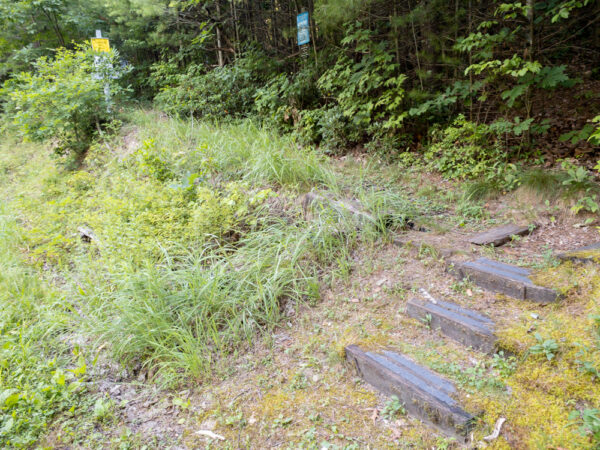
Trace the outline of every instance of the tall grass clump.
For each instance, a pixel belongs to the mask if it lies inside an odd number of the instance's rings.
[[[202,122],[196,123],[162,116],[158,117],[156,112],[138,111],[134,116],[134,122],[140,130],[140,139],[154,138],[158,146],[170,149],[175,153],[179,152],[189,154],[182,159],[186,169],[192,172],[209,159],[216,172],[226,179],[244,180],[253,183],[271,184],[286,187],[305,189],[315,186],[326,186],[330,188],[337,186],[336,179],[324,156],[311,149],[296,144],[293,138],[267,131],[249,120],[217,126]]]
[[[104,287],[92,289],[85,296],[90,308],[92,331],[103,342],[109,342],[115,357],[129,366],[141,366],[148,370],[160,372],[162,382],[175,382],[182,377],[206,378],[219,371],[224,357],[249,344],[264,331],[270,330],[281,321],[283,305],[287,302],[297,303],[316,300],[319,295],[319,271],[333,260],[347,242],[332,230],[324,230],[320,227],[297,227],[280,222],[242,238],[234,247],[224,247],[217,250],[206,248],[190,251],[186,258],[174,260],[167,257],[160,266],[149,264],[142,268],[126,267],[112,281],[114,288],[108,293]]]

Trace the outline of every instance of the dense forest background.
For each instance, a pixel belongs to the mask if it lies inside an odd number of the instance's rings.
[[[132,67],[120,81],[138,101],[154,101],[158,108],[170,114],[217,119],[227,117],[255,116],[284,132],[295,132],[302,143],[318,144],[330,154],[355,148],[376,151],[387,157],[422,148],[429,141],[442,145],[429,156],[438,158],[460,141],[468,154],[462,163],[469,164],[483,158],[506,161],[531,156],[553,163],[557,158],[578,157],[591,168],[598,159],[593,120],[600,110],[600,3],[592,0],[565,0],[510,2],[462,0],[451,1],[303,0],[124,0],[1,0],[0,76],[5,80],[23,72],[34,71],[39,57],[54,57],[57,47],[73,48],[91,38],[99,28],[118,52],[119,64]],[[296,17],[302,10],[310,12],[311,44],[301,49],[296,45]],[[484,155],[479,154],[484,143],[487,149]]]

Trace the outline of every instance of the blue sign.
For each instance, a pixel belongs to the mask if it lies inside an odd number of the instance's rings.
[[[297,35],[298,45],[300,46],[310,43],[309,13],[308,12],[304,12],[297,15]]]

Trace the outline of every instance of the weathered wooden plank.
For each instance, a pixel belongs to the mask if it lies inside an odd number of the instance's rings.
[[[328,197],[313,192],[309,192],[303,197],[302,204],[305,214],[307,213],[309,207],[319,205],[323,207],[328,206],[340,215],[350,215],[355,218],[356,221],[359,228],[363,227],[366,223],[374,223],[376,222],[373,216],[362,210],[361,206],[358,202],[350,200],[344,201],[333,200]]]
[[[359,201],[351,199],[335,200],[326,195],[322,195],[314,192],[308,192],[302,199],[302,206],[306,217],[308,213],[309,208],[321,207],[322,208],[329,208],[335,212],[340,217],[348,216],[352,217],[358,228],[362,229],[365,225],[369,223],[383,229],[397,227],[419,231],[427,232],[427,229],[416,225],[413,220],[401,214],[396,214],[392,212],[383,213],[376,217],[366,211]]]
[[[526,226],[521,226],[512,224],[498,227],[488,230],[485,232],[473,235],[469,238],[469,242],[478,245],[487,245],[500,246],[508,242],[512,239],[512,236],[523,236],[530,233],[530,228]]]
[[[530,270],[483,258],[477,260],[472,262],[450,262],[447,266],[447,271],[460,279],[468,278],[477,285],[493,292],[501,293],[520,300],[528,300],[541,303],[548,303],[556,301],[561,297],[559,293],[552,289],[536,285],[529,278],[531,274]]]
[[[457,391],[452,383],[427,369],[422,367],[403,356],[392,352],[383,352],[379,354],[363,351],[357,345],[346,346],[346,358],[354,366],[361,377],[380,391],[390,395],[396,395],[403,403],[408,413],[443,432],[463,440],[467,437],[473,425],[473,416],[462,409],[450,395]]]
[[[414,298],[408,302],[406,311],[409,316],[421,320],[430,318],[429,325],[432,329],[439,329],[443,334],[464,345],[485,353],[493,353],[497,339],[493,332],[495,325],[493,321],[475,311],[469,310],[452,303],[435,299],[435,302],[422,300]]]
[[[576,262],[593,262],[600,263],[600,242],[594,244],[566,252],[558,255],[558,258],[562,260],[568,260]]]

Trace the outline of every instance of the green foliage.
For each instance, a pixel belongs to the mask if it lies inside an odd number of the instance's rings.
[[[559,137],[559,140],[562,142],[570,141],[572,144],[576,144],[581,141],[586,140],[594,141],[594,133],[595,129],[591,124],[587,124],[580,130],[573,130],[564,134]]]
[[[257,90],[255,101],[256,110],[260,118],[284,131],[290,131],[296,129],[302,134],[307,142],[317,141],[317,137],[312,133],[318,133],[319,114],[323,114],[321,109],[311,109],[316,106],[321,94],[317,87],[318,72],[314,64],[308,64],[294,74],[280,74],[272,78],[262,87]]]
[[[57,154],[70,154],[81,155],[90,147],[96,129],[103,123],[113,119],[113,114],[109,112],[112,102],[105,99],[104,84],[109,84],[113,98],[118,98],[123,92],[113,78],[118,76],[114,68],[117,64],[117,55],[113,53],[108,56],[100,56],[99,65],[95,66],[93,52],[80,49],[75,50],[58,49],[53,59],[42,57],[35,64],[35,73],[22,72],[5,83],[1,93],[5,100],[5,108],[4,119],[15,126],[22,137],[36,141],[54,140]]]
[[[382,411],[382,416],[387,420],[393,420],[399,415],[406,415],[406,410],[404,405],[397,396],[393,395],[386,403]]]
[[[515,371],[517,367],[517,358],[514,356],[505,356],[503,351],[501,351],[493,355],[493,359],[491,365],[493,369],[497,370],[501,377],[501,378],[505,379],[511,376]]]
[[[570,413],[569,418],[572,422],[573,425],[578,424],[580,434],[584,436],[589,436],[590,441],[596,444],[600,443],[600,410],[596,409],[589,409],[589,408],[582,411],[575,410]]]
[[[494,136],[489,126],[482,124],[478,125],[466,120],[463,116],[459,116],[452,125],[442,130],[436,129],[432,134],[432,143],[427,149],[424,155],[425,159],[431,167],[439,171],[448,178],[471,179],[488,175],[494,171],[495,166],[506,158],[497,142],[494,141]]]
[[[42,56],[50,56],[54,49],[65,46],[73,39],[77,40],[90,36],[82,33],[83,29],[93,30],[91,24],[94,20],[89,15],[96,8],[88,2],[84,4],[78,0],[0,0],[0,57],[0,78],[4,79],[12,74],[30,70],[36,60]]]
[[[173,179],[175,175],[167,160],[166,161],[167,153],[165,149],[160,150],[156,149],[156,143],[154,139],[144,140],[141,148],[137,151],[137,155],[139,155],[139,164],[143,173],[154,178],[160,182],[164,182]]]
[[[26,189],[13,206],[24,212],[32,224],[24,233],[23,246],[29,249],[27,256],[37,269],[59,270],[67,277],[62,288],[79,306],[87,319],[80,326],[102,341],[123,364],[151,369],[166,384],[192,376],[201,380],[220,370],[221,356],[234,352],[262,332],[272,329],[282,317],[283,302],[314,302],[318,297],[318,276],[323,268],[342,259],[352,241],[352,224],[343,236],[324,215],[311,224],[293,220],[298,211],[286,212],[290,199],[277,197],[269,185],[296,192],[297,187],[329,183],[335,188],[334,180],[324,160],[311,150],[298,150],[293,141],[270,135],[249,123],[216,129],[209,125],[161,119],[157,113],[138,114],[141,148],[117,159],[98,144],[89,150],[85,171],[58,173],[45,155],[30,152],[23,158],[28,178],[41,190],[39,196]],[[96,408],[99,422],[111,419],[104,402]],[[90,242],[80,241],[78,228],[89,228],[94,235]]]
[[[589,141],[598,145],[600,145],[600,127],[599,127],[595,129],[595,130],[588,138]],[[597,116],[593,119],[592,120],[593,123],[600,123],[600,115],[598,116]],[[600,171],[600,167],[596,168]]]
[[[72,414],[79,412],[79,399],[84,389],[81,381],[86,377],[86,364],[81,354],[75,348],[72,353],[64,339],[66,324],[70,321],[69,314],[73,304],[40,281],[37,275],[18,258],[19,249],[23,244],[15,223],[2,207],[0,212],[0,316],[0,445],[5,448],[30,447],[48,430],[48,425],[54,416],[61,413]]]
[[[587,170],[568,161],[562,161],[562,167],[566,174],[566,178],[563,182],[563,186],[567,186],[567,190],[580,193],[576,204],[572,207],[572,211],[576,214],[581,211],[595,213],[600,212],[600,204],[598,201],[598,196],[599,190],[597,185]]]
[[[249,52],[233,64],[212,69],[202,64],[189,64],[183,73],[173,73],[176,69],[173,63],[159,63],[154,66],[152,77],[154,84],[160,86],[160,91],[155,98],[157,105],[170,114],[187,116],[192,115],[209,119],[214,119],[226,117],[241,117],[250,114],[254,108],[254,100],[258,88],[264,84],[266,74],[270,73],[273,65],[264,55],[258,52]]]
[[[539,343],[534,345],[529,348],[529,353],[536,355],[541,354],[545,355],[548,361],[551,361],[556,355],[559,349],[558,343],[553,339],[543,339],[539,333],[535,333],[534,337]]]
[[[376,128],[392,132],[398,130],[406,115],[403,104],[404,94],[403,84],[407,77],[400,73],[399,65],[393,62],[393,55],[385,42],[375,43],[371,32],[358,23],[349,25],[345,38],[341,42],[346,52],[339,57],[333,67],[325,72],[318,81],[319,87],[327,97],[333,97],[339,106],[343,115],[351,126],[348,136],[351,141],[360,141],[365,130],[373,134]],[[346,54],[349,50],[358,56],[356,60]]]
[[[525,111],[526,115],[525,119],[514,127],[514,134],[518,136],[530,131],[543,132],[548,128],[547,123],[536,124],[531,116],[533,94],[536,89],[551,90],[561,87],[571,87],[576,82],[568,77],[566,65],[544,66],[539,61],[527,57],[530,48],[526,48],[524,56],[519,50],[504,59],[497,58],[503,47],[522,40],[521,28],[522,20],[538,12],[529,11],[530,7],[522,2],[500,3],[494,13],[498,20],[484,21],[480,23],[476,32],[471,32],[468,36],[459,38],[454,46],[456,50],[470,55],[470,64],[465,70],[465,75],[479,77],[475,89],[479,94],[478,100],[484,102],[496,92],[503,101],[507,109],[518,108]]]

